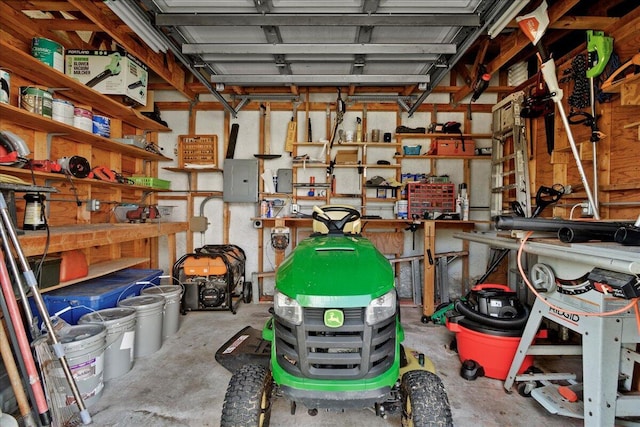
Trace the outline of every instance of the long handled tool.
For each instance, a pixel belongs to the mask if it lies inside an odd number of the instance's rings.
[[[28,401],[28,399],[22,384],[17,366],[12,354],[8,338],[2,325],[0,325],[0,351],[4,365],[6,369],[10,383],[12,387],[20,413],[23,419],[25,426],[36,426],[35,421],[32,416],[31,410]]]
[[[547,53],[541,43],[539,42],[549,23],[546,0],[541,5],[534,11],[530,14],[522,17],[517,17],[516,20],[525,34],[538,49],[541,63],[541,72],[551,94],[551,98],[556,105],[561,117],[581,180],[584,186],[587,197],[593,209],[594,215],[594,219],[600,220],[599,208],[594,197],[583,167],[574,137],[571,129],[570,124],[562,104],[563,92],[559,86],[554,59]]]
[[[4,253],[0,250],[0,282],[6,305],[8,314],[13,326],[17,343],[16,353],[19,353],[23,360],[24,366],[33,397],[35,401],[34,404],[39,414],[40,420],[43,425],[50,425],[50,413],[40,379],[31,350],[24,326],[20,317],[20,313],[18,305],[14,295],[9,274],[4,259]],[[1,226],[3,242],[6,241],[4,231]],[[5,197],[0,193],[3,203]]]
[[[35,276],[25,256],[21,246],[3,194],[0,192],[0,219],[2,223],[0,227],[0,235],[2,239],[4,250],[7,255],[11,255],[11,243],[18,262],[22,269],[25,280],[31,290],[33,299],[45,326],[54,351],[60,362],[61,366],[79,410],[80,418],[85,425],[91,423],[91,419],[75,381],[64,352],[64,348],[58,338],[50,320],[49,315],[39,290]],[[2,278],[2,287],[8,303],[12,299],[15,306],[11,313],[12,317],[19,316],[6,265],[3,258],[0,264],[0,274]],[[42,415],[48,412],[47,406],[37,372],[29,372],[31,382],[37,382],[40,386],[40,392],[36,395],[39,412]],[[26,351],[31,357],[30,349],[27,341],[25,349],[21,348],[22,352]],[[23,322],[15,322],[21,326]],[[33,365],[33,357],[30,361]],[[37,397],[41,395],[42,399]]]
[[[590,92],[591,114],[592,118],[591,125],[591,135],[590,140],[592,144],[593,156],[593,194],[595,205],[598,205],[598,173],[597,150],[597,143],[601,138],[601,133],[598,128],[597,124],[595,86],[594,79],[598,77],[604,70],[610,58],[613,51],[613,38],[604,36],[603,31],[597,31],[587,30],[588,69],[585,75],[589,78],[590,88]]]

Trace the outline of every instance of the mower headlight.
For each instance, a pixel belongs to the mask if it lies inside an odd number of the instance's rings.
[[[295,325],[298,325],[302,323],[302,308],[297,301],[280,292],[276,291],[274,295],[274,310],[276,315]]]
[[[365,320],[368,325],[374,325],[391,317],[396,314],[396,294],[395,290],[393,290],[371,301],[367,307],[365,315]]]

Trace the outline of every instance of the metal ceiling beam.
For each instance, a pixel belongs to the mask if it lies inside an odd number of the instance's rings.
[[[364,43],[368,44],[371,43],[372,34],[374,29],[373,26],[360,26],[358,28],[356,37],[354,41],[356,43]],[[366,64],[366,59],[364,54],[357,54],[351,66],[350,74],[363,74],[363,71]],[[365,0],[363,6],[362,12],[369,14],[373,14],[377,11],[379,4],[379,0]]]
[[[457,50],[455,44],[441,43],[386,43],[368,44],[346,43],[298,43],[276,44],[254,43],[202,43],[198,44],[182,44],[182,53],[191,55],[212,54],[306,54],[311,53],[315,55],[322,54],[442,54],[455,54]]]
[[[273,64],[274,60],[272,56],[220,54],[204,54],[200,56],[202,61],[216,63],[258,63]],[[288,55],[283,59],[288,63],[315,63],[319,62],[324,63],[353,63],[357,55],[342,55],[338,54],[328,55],[311,55]],[[428,63],[438,61],[438,55],[396,55],[392,56],[366,56],[366,63],[385,63],[391,61],[395,64],[398,63],[413,63],[417,62]]]
[[[262,85],[295,84],[330,85],[351,84],[369,84],[382,85],[405,84],[430,83],[430,75],[403,74],[399,75],[364,75],[342,74],[324,74],[302,75],[276,75],[254,74],[238,74],[234,75],[215,75],[211,76],[211,83],[217,83],[247,85]]]
[[[190,14],[184,13],[158,13],[155,17],[155,25],[160,26],[262,26],[266,25],[277,26],[439,26],[462,26],[479,27],[481,23],[480,17],[476,14],[364,14],[360,13],[354,14],[294,14],[288,13],[268,14],[227,14],[205,13]]]
[[[262,27],[267,43],[272,44],[280,44],[283,42],[279,28],[280,27],[269,25],[262,26]],[[291,65],[287,63],[284,54],[273,54],[273,60],[278,68],[280,74],[292,74]],[[254,0],[254,4],[258,12],[264,14],[271,12],[273,6],[271,0]]]

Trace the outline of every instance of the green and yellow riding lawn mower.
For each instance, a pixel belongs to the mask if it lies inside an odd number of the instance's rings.
[[[313,416],[319,409],[342,410],[372,407],[379,416],[401,411],[402,426],[452,426],[451,411],[445,389],[430,360],[402,346],[404,331],[400,321],[400,311],[392,266],[370,241],[360,234],[360,212],[348,206],[329,205],[313,209],[313,234],[295,247],[277,270],[272,315],[263,328],[260,340],[254,347],[266,349],[265,363],[248,363],[237,368],[228,385],[221,417],[221,426],[269,426],[272,397],[283,396],[290,401],[293,415],[297,404],[303,404]],[[222,352],[230,353],[244,341],[241,331]]]

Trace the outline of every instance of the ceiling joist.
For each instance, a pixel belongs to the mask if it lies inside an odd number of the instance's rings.
[[[468,26],[477,27],[481,25],[480,17],[476,14],[396,14],[392,15],[386,14],[291,14],[287,13],[271,14],[216,14],[200,13],[196,14],[168,13],[156,14],[155,23],[159,27],[170,26],[260,26],[268,25],[275,26],[310,26],[314,27],[323,26],[373,26],[380,27],[409,26],[416,27],[435,26],[439,27],[448,26]]]
[[[230,75],[215,75],[211,76],[211,83],[235,84],[242,85],[246,84],[259,85],[293,84],[330,85],[355,84],[380,84],[380,82],[384,82],[389,85],[396,84],[406,84],[429,83],[430,75],[394,75],[332,74],[286,75],[247,74],[235,75]]]
[[[271,54],[303,54],[311,52],[315,55],[338,54],[383,54],[390,55],[413,54],[456,54],[456,45],[444,43],[438,44],[388,43],[365,44],[353,43],[330,43],[326,44],[310,43],[291,43],[275,44],[253,43],[196,43],[196,44],[182,44],[182,53],[191,55],[212,54],[241,54],[248,55]]]

